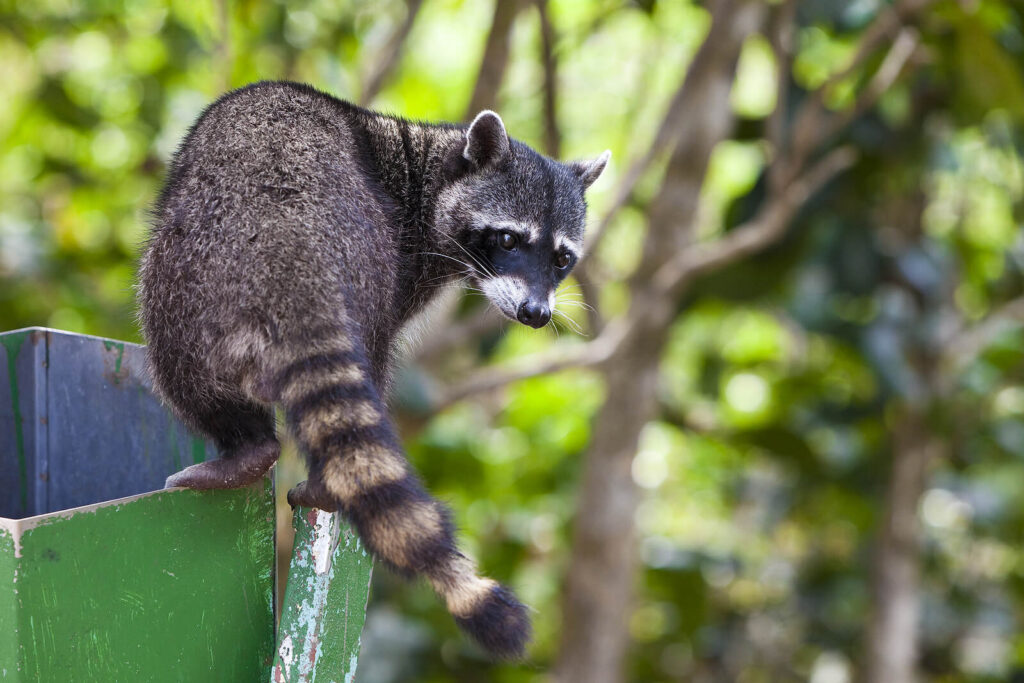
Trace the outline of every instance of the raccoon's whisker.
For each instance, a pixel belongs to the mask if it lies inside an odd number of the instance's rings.
[[[423,280],[416,284],[420,286],[425,286],[438,281],[447,280],[453,283],[457,282],[461,282],[473,274],[473,269],[467,268],[466,270],[457,272],[452,274],[444,274]]]
[[[488,277],[494,277],[496,274],[491,267],[490,267],[481,259],[467,250],[456,242],[455,242],[470,258],[478,267],[478,270]]]
[[[495,273],[482,262],[480,258],[468,250],[453,237],[447,234],[441,233],[446,238],[454,244],[466,254],[480,269],[484,274],[490,277],[495,276]]]
[[[575,333],[581,336],[586,336],[578,323],[564,312],[555,309],[553,312],[554,318],[561,321],[569,327],[571,327]]]
[[[565,308],[578,308],[581,310],[586,310],[593,311],[595,308],[585,301],[556,301],[555,305],[564,307]]]
[[[438,289],[449,286],[462,286],[472,281],[471,276],[474,271],[464,271],[461,273],[456,273],[452,275],[443,275],[428,279],[417,284],[417,286],[425,290]]]
[[[565,331],[573,333],[580,336],[584,336],[582,330],[569,318],[559,312],[555,312],[560,314],[555,316],[552,319],[553,324]]]
[[[569,318],[574,320],[574,318],[563,310],[556,306],[554,311],[551,312],[556,312]],[[582,306],[578,306],[570,301],[565,303],[571,304],[575,307],[582,308]]]
[[[436,252],[420,252],[420,255],[427,256],[436,256],[448,259],[453,261],[460,265],[465,269],[469,269],[474,270],[471,265],[449,255]]]
[[[574,326],[569,325],[563,320],[556,320],[553,321],[556,328],[561,328],[567,332],[570,332],[578,336],[585,336],[581,330],[577,330]]]
[[[425,290],[440,289],[450,285],[453,286],[458,286],[459,282],[455,281],[450,282],[441,282],[430,284],[421,284],[420,287]]]
[[[556,297],[555,301],[557,305],[563,304],[572,305],[587,308],[591,308],[589,304],[585,301],[581,299],[557,298]]]
[[[447,274],[435,276],[427,279],[421,280],[416,283],[419,286],[427,285],[441,281],[445,281],[454,282],[462,279],[467,275],[463,272],[461,273]]]
[[[569,300],[556,300],[556,304],[563,304],[574,307],[579,308],[586,311],[595,312],[595,309],[590,305],[583,301]]]

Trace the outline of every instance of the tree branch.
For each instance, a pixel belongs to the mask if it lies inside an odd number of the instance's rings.
[[[854,73],[877,49],[881,43],[920,12],[936,2],[936,0],[903,0],[897,2],[880,13],[866,30],[853,57],[845,67],[827,79],[821,88],[817,90],[816,97],[820,103],[831,89]]]
[[[747,9],[743,3],[719,2],[713,8],[712,22],[708,33],[695,56],[691,60],[679,87],[672,97],[656,133],[645,153],[633,162],[616,189],[612,202],[596,227],[590,232],[587,250],[580,265],[584,265],[589,255],[593,253],[613,220],[629,201],[638,183],[657,159],[667,153],[671,154],[681,140],[689,140],[699,144],[709,128],[720,128],[731,120],[721,121],[707,119],[730,109],[717,106],[717,101],[724,99],[728,101],[729,89],[719,92],[720,72],[733,72],[738,51],[730,48],[740,43],[756,29],[760,16],[759,12],[739,12],[733,17],[733,11]],[[722,55],[727,53],[730,59],[723,60]]]
[[[563,345],[554,346],[545,352],[521,358],[514,366],[485,369],[475,374],[467,380],[444,393],[432,406],[433,411],[439,411],[452,404],[467,397],[501,388],[510,383],[571,368],[590,367],[603,363],[611,357],[621,342],[621,335],[616,332],[610,333],[605,332],[592,341],[571,346]]]
[[[903,72],[920,43],[920,37],[916,30],[908,27],[900,31],[879,68],[855,101],[854,106],[841,115],[832,117],[825,127],[819,141],[825,140],[844,128],[874,106],[882,95],[890,89]]]
[[[406,0],[406,15],[402,22],[392,34],[383,49],[381,54],[373,61],[374,65],[366,77],[360,99],[361,104],[369,104],[376,96],[399,63],[404,45],[410,33],[422,4],[422,0]]]
[[[556,40],[554,29],[551,23],[548,8],[548,0],[536,0],[540,26],[541,46],[541,53],[544,75],[544,82],[543,93],[545,133],[544,141],[545,153],[552,158],[559,158],[561,147],[561,137],[557,114],[557,98],[558,90],[557,65],[554,48]]]
[[[494,109],[509,58],[511,29],[520,8],[520,0],[495,0],[493,19],[488,35],[480,68],[471,98],[466,110],[464,118],[470,120],[483,109]]]
[[[614,355],[631,329],[648,316],[666,310],[662,303],[675,301],[694,279],[725,267],[764,248],[782,237],[787,226],[801,206],[830,180],[854,163],[856,155],[852,148],[841,147],[831,151],[766,201],[754,217],[713,242],[693,244],[677,252],[676,256],[661,264],[649,279],[650,289],[642,304],[636,300],[627,316],[610,321],[592,341],[572,347],[559,346],[547,351],[525,357],[511,367],[485,369],[446,392],[437,404],[437,410],[472,395],[493,390],[512,382],[569,368],[600,365]],[[900,74],[917,44],[916,32],[908,31],[900,34],[867,89],[858,112],[868,109]],[[693,95],[686,88],[701,90],[688,82],[693,81],[692,66],[682,87],[676,94],[662,124],[663,130],[688,106]],[[624,190],[631,187],[643,172],[645,159],[656,154],[656,144],[631,169],[609,214],[613,216]],[[931,0],[915,0],[902,4],[920,8]],[[673,138],[673,134],[660,130],[655,140]],[[780,158],[772,165],[789,163],[790,159]],[[894,13],[895,18],[907,14],[904,10]],[[825,140],[820,134],[813,134],[815,140]],[[842,121],[844,125],[853,119],[847,118]],[[867,42],[878,41],[873,36]]]
[[[648,209],[648,232],[638,270],[634,274],[634,279],[642,279],[665,261],[667,257],[692,241],[701,191],[712,154],[716,146],[728,137],[734,126],[734,115],[730,96],[741,49],[746,39],[761,27],[765,10],[763,3],[740,0],[722,0],[713,6],[711,29],[696,55],[687,74],[678,103],[686,115],[680,115],[680,125],[673,133],[672,150],[662,180],[662,187],[673,189],[658,193]]]
[[[579,266],[584,266],[589,256],[594,253],[612,222],[629,201],[638,183],[659,156],[672,150],[679,138],[678,132],[683,126],[682,118],[690,102],[690,98],[687,93],[687,84],[691,69],[687,69],[687,73],[676,92],[671,99],[656,133],[645,153],[632,163],[615,190],[614,198],[596,226],[589,232],[587,248]]]
[[[629,201],[637,185],[658,157],[671,151],[678,142],[686,125],[685,116],[694,104],[695,75],[700,69],[701,53],[710,50],[712,32],[720,28],[721,22],[717,27],[713,22],[709,32],[697,54],[692,57],[678,88],[671,98],[656,132],[645,153],[633,162],[616,188],[613,200],[598,224],[590,233],[585,261],[588,255],[594,252],[613,220]]]
[[[754,218],[728,232],[721,238],[709,243],[698,243],[680,252],[657,271],[652,280],[656,292],[676,293],[695,277],[723,267],[762,248],[781,237],[788,223],[800,206],[828,181],[855,161],[857,153],[850,147],[840,147],[829,153],[802,176],[791,183],[784,191],[768,201]]]
[[[228,5],[228,0],[217,0],[218,28],[220,34],[215,48],[217,65],[220,79],[220,86],[221,92],[225,92],[230,88],[231,82],[232,60],[230,38],[230,9]]]
[[[721,2],[716,7],[711,30],[694,59],[666,117],[666,121],[674,121],[678,116],[681,129],[670,134],[686,141],[686,149],[674,149],[665,181],[675,187],[670,198],[663,193],[661,202],[651,208],[651,228],[644,260],[656,265],[664,262],[664,254],[679,242],[678,233],[685,233],[696,205],[695,201],[711,150],[716,142],[727,134],[732,120],[721,113],[729,111],[729,89],[721,83],[731,83],[740,47],[746,37],[759,24],[761,9],[756,2]],[[659,300],[640,306],[636,301],[629,315],[615,320],[604,327],[598,337],[584,345],[568,349],[556,347],[551,351],[525,358],[514,368],[485,370],[448,393],[439,404],[443,406],[472,394],[493,389],[513,381],[570,367],[600,364],[613,355],[638,321],[666,297],[654,297]],[[698,115],[682,118],[680,112],[691,106],[702,110]]]
[[[776,62],[776,105],[766,123],[766,132],[767,140],[774,156],[781,155],[786,146],[786,118],[788,114],[788,97],[793,56],[793,45],[795,30],[795,22],[796,0],[786,0],[775,13],[770,31],[771,43]],[[771,192],[779,191],[781,183],[780,165],[773,164],[769,176],[769,187]]]
[[[831,119],[825,103],[826,96],[833,88],[856,72],[877,50],[886,38],[935,0],[903,0],[879,13],[865,32],[854,55],[846,66],[831,76],[804,101],[794,117],[792,147],[789,161],[780,170],[781,182],[800,173],[803,164],[811,151],[874,104],[884,91],[876,87],[891,76],[889,87],[902,70],[913,51],[908,52],[902,57],[908,45],[907,39],[895,41],[883,62],[883,66],[888,65],[884,72],[881,67],[871,81],[876,89],[867,88],[854,106],[853,113],[842,117],[837,121]],[[916,39],[916,33],[909,36]],[[883,81],[878,80],[880,74]]]
[[[944,345],[944,358],[956,371],[961,369],[977,357],[1002,333],[1017,326],[1024,325],[1024,297],[1019,297],[1003,304],[991,312],[978,323],[969,327],[963,326],[952,335]]]

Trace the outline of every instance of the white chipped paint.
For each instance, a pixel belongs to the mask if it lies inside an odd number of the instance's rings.
[[[330,566],[331,552],[332,547],[334,514],[318,510],[314,531],[314,539],[311,552],[313,556],[315,572],[319,575],[324,574]]]
[[[349,612],[347,587],[337,585],[336,572],[340,572],[338,560],[341,553],[359,551],[366,554],[357,536],[341,522],[339,515],[313,510],[296,522],[296,530],[304,538],[303,545],[309,551],[295,552],[292,557],[292,577],[304,586],[302,596],[293,610],[289,609],[283,619],[288,618],[294,620],[287,625],[282,621],[282,638],[285,630],[289,633],[293,644],[292,663],[295,668],[295,680],[311,682],[327,676],[342,675],[341,671],[328,673],[317,669],[326,646],[321,638],[330,590],[344,590],[345,596],[344,616],[347,620]],[[358,659],[359,647],[358,643],[343,669],[346,683],[354,681],[355,666]],[[345,634],[340,641],[347,642],[348,621],[345,620]],[[284,664],[279,660],[276,671],[283,672]],[[329,556],[329,561],[325,564],[323,558]],[[303,569],[301,573],[297,570],[300,564]]]
[[[348,670],[345,675],[344,683],[352,683],[355,679],[358,658],[357,654],[353,654],[350,658]],[[357,649],[358,652],[358,646]]]
[[[307,597],[302,601],[297,612],[295,626],[302,635],[298,666],[299,680],[308,681],[315,677],[316,667],[322,653],[323,644],[320,640],[322,622],[335,572],[334,554],[340,551],[337,537],[340,532],[336,514],[317,510],[310,540],[310,553],[315,574],[306,576]]]
[[[290,678],[290,668],[294,659],[294,649],[291,635],[286,635],[281,644],[278,653],[285,668],[285,679]]]
[[[15,558],[22,558],[22,535],[25,530],[22,522],[25,520],[17,520],[0,518],[0,530],[6,532],[10,535],[13,542]]]

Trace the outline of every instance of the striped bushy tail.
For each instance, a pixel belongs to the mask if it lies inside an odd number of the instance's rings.
[[[449,511],[427,493],[403,455],[396,433],[369,373],[365,357],[343,333],[339,333],[280,355],[272,387],[285,411],[287,424],[310,459],[307,489],[329,497],[354,525],[373,556],[407,577],[424,576],[443,599],[459,626],[495,657],[521,657],[531,633],[526,609],[509,590],[492,580],[478,575],[475,564],[457,550]]]

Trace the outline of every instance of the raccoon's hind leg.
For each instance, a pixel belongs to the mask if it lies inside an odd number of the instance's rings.
[[[444,600],[459,626],[491,653],[504,658],[522,656],[531,629],[526,610],[510,591],[491,579],[480,576],[474,563],[459,552],[448,509],[428,494],[405,458],[397,435],[374,382],[361,340],[341,328],[302,343],[288,344],[275,356],[274,390],[284,408],[288,426],[309,458],[309,479],[289,493],[289,503],[341,510],[356,528],[367,549],[378,559],[405,576],[424,576]]]
[[[218,448],[221,458],[192,465],[167,478],[165,487],[184,487],[196,489],[218,489],[242,487],[257,481],[273,466],[280,454],[280,445],[274,433],[274,418],[269,407],[235,397],[222,397],[218,399],[202,401],[201,407],[175,405],[189,424],[213,440]]]
[[[292,508],[300,506],[317,508],[326,512],[336,512],[339,506],[337,498],[332,495],[320,479],[303,481],[291,489],[287,495],[287,501]]]

